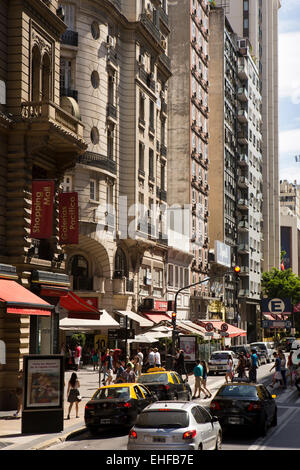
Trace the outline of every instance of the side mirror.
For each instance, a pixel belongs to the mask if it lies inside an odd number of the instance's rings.
[[[212,423],[214,423],[219,421],[218,418],[219,417],[213,416],[212,417]]]

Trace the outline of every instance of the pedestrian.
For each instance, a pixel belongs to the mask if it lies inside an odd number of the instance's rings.
[[[294,352],[295,351],[291,350],[288,357],[287,364],[288,372],[290,379],[290,386],[293,386],[294,380],[294,366],[292,357]]]
[[[193,370],[193,372],[195,379],[195,385],[193,399],[197,398],[200,398],[201,394],[202,387],[201,386],[201,380],[203,376],[203,368],[201,364],[200,365],[200,360],[196,360],[196,364]],[[198,397],[196,395],[198,390]]]
[[[207,382],[208,370],[206,362],[203,360],[204,361],[200,361],[200,365],[201,364],[203,368],[202,384],[202,389],[209,395],[204,397],[206,398],[211,398],[212,396],[211,392],[207,389]]]
[[[81,357],[82,352],[82,348],[80,344],[81,343],[77,343],[76,345],[75,352],[74,363],[75,361],[75,370],[77,371],[79,370]]]
[[[18,371],[17,380],[16,394],[17,400],[17,410],[15,414],[14,412],[14,417],[19,417],[20,414],[22,410],[23,402],[23,371],[22,369]]]
[[[67,351],[68,356],[68,369],[72,369],[73,367],[73,357],[72,350],[69,345],[68,348],[68,353]]]
[[[188,379],[188,375],[186,369],[184,357],[184,351],[179,349],[176,350],[175,363],[175,371],[182,376],[184,373],[186,376],[186,382]]]
[[[249,374],[249,378],[250,382],[256,383],[257,381],[257,373],[258,361],[258,357],[256,353],[256,349],[254,348],[252,349],[251,350],[250,361]]]
[[[93,370],[95,371],[97,368],[98,370],[99,360],[98,350],[94,349],[92,350],[92,354]]]
[[[239,356],[239,361],[236,369],[238,373],[238,377],[241,378],[247,377],[246,376],[246,371],[245,373],[246,365],[246,361],[243,351]]]
[[[102,370],[103,374],[103,379],[102,383],[105,384],[106,379],[107,375],[107,359],[109,355],[109,349],[107,349],[106,352],[104,350],[103,353],[101,355]]]
[[[133,365],[130,361],[128,364],[127,362],[126,370],[123,372],[122,376],[123,382],[128,383],[135,383],[136,381],[136,377],[133,369]]]
[[[272,384],[270,386],[273,388],[276,382],[277,384],[279,381],[282,386],[281,362],[281,360],[279,356],[275,351],[273,354],[273,356],[275,360],[274,365],[271,367],[270,372],[275,368],[275,372],[273,376]]]
[[[151,368],[153,368],[155,363],[155,359],[154,352],[153,348],[150,348],[147,360],[148,365],[148,369]]]
[[[106,371],[108,376],[105,382],[105,385],[109,385],[111,382],[113,378],[113,356],[114,350],[110,350],[108,355],[106,359]]]
[[[159,352],[157,348],[154,348],[154,363],[155,367],[161,367],[161,357]]]
[[[281,361],[281,372],[283,383],[283,388],[286,389],[287,387],[286,370],[286,360],[285,355],[282,350],[279,350],[279,351],[278,355]]]
[[[138,347],[137,350],[137,355],[139,359],[139,361],[137,367],[137,373],[138,377],[140,376],[142,372],[143,362],[144,355],[143,354],[140,347]]]
[[[120,361],[117,361],[116,366],[116,377],[114,383],[122,383],[123,381],[122,377],[125,370]]]
[[[296,369],[295,370],[295,385],[299,393],[300,393],[300,363],[298,363],[298,365]]]
[[[67,394],[67,401],[70,403],[68,412],[67,419],[70,419],[70,413],[72,409],[74,403],[75,403],[76,413],[76,418],[79,418],[78,410],[79,406],[78,405],[81,400],[79,388],[80,387],[80,383],[78,379],[77,374],[73,372],[70,379],[68,383]]]
[[[226,372],[225,377],[226,383],[228,383],[228,378],[232,382],[234,374],[233,371],[234,371],[233,364],[233,360],[231,355],[228,356]]]

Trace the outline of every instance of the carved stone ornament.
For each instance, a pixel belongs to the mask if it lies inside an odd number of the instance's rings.
[[[41,56],[42,58],[45,53],[49,55],[49,58],[53,57],[52,56],[52,46],[50,42],[49,42],[42,36],[33,29],[31,35],[32,49],[35,45],[39,48]]]

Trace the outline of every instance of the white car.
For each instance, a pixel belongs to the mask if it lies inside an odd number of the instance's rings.
[[[298,340],[294,340],[291,346],[291,350],[296,350],[300,348],[300,341]]]
[[[274,361],[273,352],[274,354],[274,349],[272,349],[270,343],[266,342],[255,342],[250,344],[250,348],[254,348],[259,349],[266,353],[267,358],[267,362],[269,363],[273,361]]]
[[[176,451],[201,450],[220,450],[222,443],[222,430],[217,418],[212,416],[208,410],[194,402],[166,401],[168,402],[156,402],[146,407],[138,416],[136,423],[129,433],[128,439],[127,450],[172,450]]]
[[[226,373],[227,369],[227,363],[230,355],[233,361],[234,370],[237,366],[239,361],[238,362],[238,357],[235,352],[234,352],[230,350],[224,350],[220,351],[216,351],[212,353],[208,362],[208,365],[209,373]]]

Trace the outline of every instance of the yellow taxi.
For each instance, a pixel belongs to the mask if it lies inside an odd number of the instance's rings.
[[[85,423],[87,428],[92,434],[96,434],[100,428],[108,426],[132,426],[135,422],[138,414],[147,406],[157,400],[148,388],[142,384],[132,383],[119,383],[100,387],[87,403],[85,407]]]
[[[169,371],[162,367],[155,367],[147,370],[147,372],[142,374],[137,380],[138,383],[146,386],[153,394],[157,396],[158,400],[185,400],[189,401],[192,397],[192,391],[188,383],[184,381],[178,373],[174,371]]]

